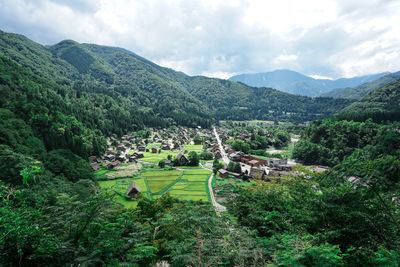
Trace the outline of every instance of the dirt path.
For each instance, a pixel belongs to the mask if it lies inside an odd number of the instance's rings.
[[[212,204],[215,208],[216,212],[219,213],[227,210],[228,209],[224,206],[216,202],[214,194],[212,187],[212,181],[214,177],[214,175],[212,172],[211,176],[208,181],[208,185],[211,199],[212,203]]]

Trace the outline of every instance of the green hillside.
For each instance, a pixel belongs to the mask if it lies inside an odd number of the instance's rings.
[[[94,93],[101,97],[108,96],[115,100],[121,105],[126,102],[131,107],[123,111],[132,113],[133,117],[137,117],[134,113],[146,112],[150,117],[146,116],[143,120],[144,124],[163,127],[173,124],[192,126],[200,125],[209,128],[213,120],[213,114],[208,107],[189,94],[186,89],[165,80],[157,75],[146,70],[140,71],[133,67],[144,65],[131,63],[125,72],[117,69],[114,73],[113,66],[93,53],[85,46],[72,41],[63,41],[56,45],[48,47],[37,44],[22,36],[1,32],[0,39],[0,54],[15,61],[23,67],[42,77],[76,91]],[[120,54],[129,55],[117,49],[112,49],[116,55]],[[149,120],[155,116],[156,120]]]
[[[376,80],[371,82],[365,83],[359,86],[351,88],[345,88],[335,89],[325,93],[320,94],[321,98],[322,97],[342,98],[360,100],[364,96],[370,92],[380,87],[392,82],[400,79],[400,72],[395,72],[397,73],[392,73],[384,76]]]
[[[168,68],[161,67],[129,51],[119,48],[102,46],[91,44],[80,44],[71,40],[66,40],[49,47],[42,46],[20,35],[0,32],[0,54],[15,61],[23,67],[42,77],[73,90],[108,96],[121,102],[132,102],[130,110],[134,113],[134,109],[158,118],[150,121],[147,117],[143,119],[143,124],[164,126],[173,124],[209,127],[217,119],[230,119],[239,120],[254,119],[304,122],[329,117],[354,101],[350,100],[303,97],[282,92],[269,88],[255,88],[236,82],[199,76],[192,77]]]
[[[342,114],[351,113],[369,113],[392,112],[400,112],[400,80],[387,84],[371,92],[365,96],[359,101],[352,104],[341,111]]]

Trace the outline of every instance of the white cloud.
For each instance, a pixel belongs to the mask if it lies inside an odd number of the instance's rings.
[[[305,73],[336,78],[342,76],[352,76],[379,72],[400,70],[400,34],[400,2],[395,0],[306,0],[302,1],[290,0],[273,1],[253,0],[219,0],[168,0],[164,1],[150,0],[100,0],[67,1],[59,0],[0,0],[0,23],[2,30],[20,33],[43,44],[52,44],[65,39],[123,47],[155,62],[194,75],[205,74],[226,79],[227,75],[248,72],[261,72],[281,68],[288,68]]]

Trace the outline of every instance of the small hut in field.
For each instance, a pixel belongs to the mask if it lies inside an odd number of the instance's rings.
[[[132,182],[128,188],[127,192],[126,193],[126,197],[131,199],[135,198],[137,194],[141,192],[140,188],[139,188],[135,182]]]

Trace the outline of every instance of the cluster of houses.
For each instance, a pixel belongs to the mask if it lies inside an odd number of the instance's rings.
[[[178,151],[182,150],[184,145],[192,143],[196,145],[200,145],[203,144],[210,147],[212,143],[213,135],[212,131],[207,129],[203,129],[199,126],[195,128],[189,128],[177,127],[173,129],[160,129],[148,128],[148,134],[144,136],[140,136],[136,134],[125,135],[120,138],[110,137],[107,150],[104,156],[100,157],[90,156],[91,168],[95,171],[99,169],[101,164],[108,169],[112,169],[125,162],[136,162],[144,157],[144,152],[158,153],[162,150],[173,150]],[[187,157],[183,155],[189,152],[185,151],[178,155],[178,160],[183,162],[188,161]],[[152,147],[147,145],[151,143],[157,143],[162,145]],[[166,165],[170,164],[171,160],[165,160]],[[134,153],[130,153],[132,149],[136,151]]]
[[[248,140],[251,136],[247,133],[242,133],[234,137],[229,135],[226,128],[216,128],[216,131],[223,145],[223,149],[228,157],[232,161],[241,163],[242,175],[246,175],[250,178],[268,180],[267,176],[283,176],[289,174],[292,170],[293,164],[288,164],[287,159],[275,158],[268,158],[268,160],[262,159],[254,156],[248,155],[240,151],[236,151],[228,144],[225,142],[231,138],[240,139],[244,141]],[[230,175],[236,176],[239,174],[229,172],[223,169],[218,171],[220,177],[227,177]],[[222,155],[220,149],[213,148],[213,152],[216,157]]]

